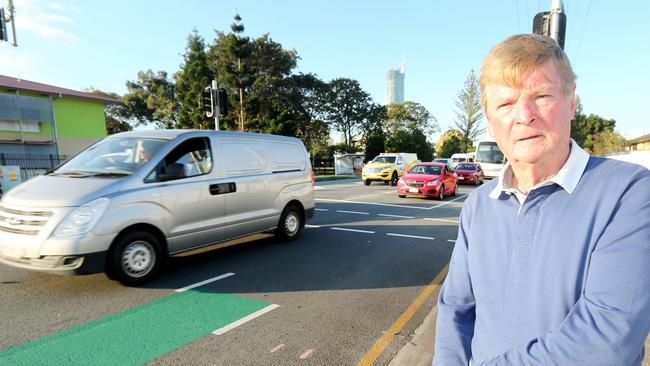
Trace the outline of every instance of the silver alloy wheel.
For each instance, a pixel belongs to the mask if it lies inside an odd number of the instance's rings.
[[[132,277],[142,277],[148,274],[154,266],[156,259],[156,253],[152,244],[146,241],[139,240],[131,243],[124,249],[122,256],[122,266],[126,274]]]
[[[299,216],[298,218],[298,213],[294,211],[290,211],[292,212],[289,212],[285,219],[284,225],[286,232],[288,236],[292,236],[296,235],[299,229],[300,221]]]

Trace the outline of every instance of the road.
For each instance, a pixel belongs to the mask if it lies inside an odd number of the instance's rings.
[[[299,239],[292,243],[281,243],[270,237],[191,256],[173,258],[165,273],[157,280],[141,289],[124,287],[101,274],[75,277],[49,275],[0,266],[0,360],[27,363],[91,363],[172,365],[181,364],[273,365],[387,365],[414,332],[434,305],[434,295],[424,293],[448,264],[457,230],[457,219],[465,197],[473,188],[462,187],[458,196],[439,201],[396,197],[394,188],[376,182],[367,187],[356,181],[323,182],[316,187],[317,211]],[[193,284],[200,284],[186,291],[177,291]]]

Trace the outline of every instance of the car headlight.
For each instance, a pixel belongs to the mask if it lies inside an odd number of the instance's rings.
[[[439,183],[438,182],[437,180],[434,180],[430,181],[425,185],[430,186],[435,186]]]
[[[58,226],[54,233],[54,236],[69,236],[83,234],[91,230],[107,209],[110,201],[106,198],[99,198],[77,208],[67,215],[63,221]]]

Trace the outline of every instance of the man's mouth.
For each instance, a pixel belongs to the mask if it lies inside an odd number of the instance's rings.
[[[530,136],[529,136],[517,139],[518,142],[523,142],[535,139],[536,138],[541,137],[538,135],[532,135]]]

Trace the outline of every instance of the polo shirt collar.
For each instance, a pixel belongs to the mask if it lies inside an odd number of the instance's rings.
[[[557,184],[570,194],[574,191],[588,163],[589,158],[589,154],[584,150],[572,139],[570,142],[571,145],[569,157],[557,173],[549,179],[536,185],[531,190],[553,183]],[[491,192],[489,197],[493,199],[498,199],[502,192],[514,194],[519,192],[511,185],[513,173],[510,162],[507,162],[498,177],[497,185]]]

